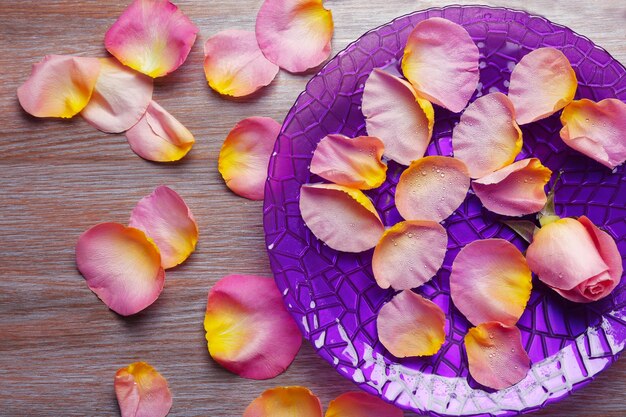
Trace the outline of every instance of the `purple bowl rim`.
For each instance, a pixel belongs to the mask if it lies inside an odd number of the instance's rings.
[[[478,4],[463,4],[453,3],[445,6],[436,6],[424,9],[419,9],[396,17],[365,32],[349,43],[329,59],[310,77],[301,93],[297,96],[285,117],[273,148],[274,153],[278,152],[279,142],[285,131],[289,128],[299,100],[307,93],[314,79],[323,73],[328,66],[333,63],[340,54],[346,51],[366,36],[398,21],[419,13],[427,13],[433,11],[442,11],[455,8],[468,9],[476,8],[486,10],[494,10],[525,14],[531,17],[541,18],[551,25],[568,30],[578,37],[591,43],[593,47],[605,53],[613,60],[624,66],[621,62],[616,59],[611,53],[588,37],[577,32],[565,25],[556,23],[542,15],[516,8]],[[558,397],[550,397],[543,404],[513,413],[505,412],[504,415],[520,415],[534,412],[567,398],[593,381],[597,375],[603,372],[617,361],[626,348],[626,344],[620,351],[612,355],[611,359],[591,377],[575,385]],[[314,347],[315,353],[331,365],[333,370],[347,380],[351,382],[360,389],[374,395],[388,403],[398,406],[393,402],[381,395],[372,387],[365,382],[359,383],[354,380],[348,371],[334,366],[332,357],[328,356],[325,351],[316,349],[307,337],[303,324],[295,320],[298,327],[305,340]],[[266,250],[272,272],[274,276],[275,262],[270,255],[268,245],[273,243],[268,234],[268,227],[264,218],[263,227],[265,236]],[[269,182],[274,156],[272,154],[266,175],[268,180],[264,189],[263,214],[268,207],[267,197],[270,189]],[[407,410],[419,415],[429,415],[427,410],[420,411],[415,409]],[[288,306],[284,295],[283,302],[289,312]]]

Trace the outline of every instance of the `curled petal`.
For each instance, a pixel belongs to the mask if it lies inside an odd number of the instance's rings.
[[[454,128],[452,142],[453,140],[454,156],[464,161],[472,178],[479,178],[508,165],[513,162],[522,149],[522,133],[515,120],[515,111],[508,97],[501,93],[492,93],[481,97],[472,102],[461,116],[459,124]]]
[[[326,412],[325,417],[403,417],[404,414],[402,410],[392,405],[385,402],[379,398],[364,392],[349,392],[339,396],[335,400],[331,401]]]
[[[114,58],[100,58],[101,70],[90,100],[86,107],[82,110],[81,115],[85,120],[98,129],[107,133],[118,133],[126,131],[136,124],[144,114],[152,100],[153,86],[153,80],[149,77],[121,64]]]
[[[372,267],[375,279],[381,288],[393,288],[399,290],[409,289],[418,287],[430,280],[441,267],[446,253],[448,239],[446,231],[438,222],[416,220],[397,223],[393,228],[387,229],[375,249],[372,262]]]
[[[191,149],[195,141],[192,133],[168,112],[162,107],[154,101],[151,101],[146,112],[136,125],[127,131],[126,134],[131,149],[138,155],[146,160],[158,162],[171,162],[179,160],[185,156]]]
[[[303,387],[293,386],[291,387],[279,387],[265,391],[262,395],[257,398],[248,406],[244,412],[243,417],[322,417],[322,408],[319,399],[309,390]]]
[[[258,13],[256,23],[256,38],[263,53],[269,60],[285,70],[295,73],[302,72],[317,66],[327,59],[330,54],[334,26],[331,12],[323,7],[322,0],[265,0]]]
[[[387,166],[381,161],[385,145],[377,137],[361,136],[351,139],[339,134],[331,134],[322,139],[318,144],[312,159],[310,169],[312,173],[339,185],[365,190],[379,187],[386,179]]]
[[[383,345],[390,353],[399,358],[418,356],[428,356],[433,355],[439,351],[445,339],[445,315],[441,308],[434,303],[409,290],[405,290],[399,293],[381,308],[377,318],[378,337]]]
[[[175,70],[184,63],[195,41],[198,29],[172,2],[165,0],[134,0],[105,34],[105,48],[122,63],[136,70],[154,78],[166,75]]]
[[[91,228],[81,235],[76,246],[76,262],[78,269],[84,277],[89,287],[107,306],[118,314],[126,316],[134,314],[146,308],[156,300],[163,289],[165,274],[161,264],[160,254],[155,244],[140,230],[115,223],[102,223]]]
[[[576,75],[565,55],[557,49],[547,47],[537,49],[525,55],[515,67],[511,75],[508,95],[515,108],[517,122],[521,125],[540,120],[549,116],[568,105],[573,100],[577,87],[577,80]]]
[[[500,390],[509,387],[523,380],[530,369],[530,360],[521,343],[521,334],[518,328],[514,326],[510,327],[497,322],[487,322],[470,329],[464,339],[468,360],[469,371],[472,377],[479,383],[487,387]]]
[[[423,156],[431,139],[434,123],[434,110],[430,102],[418,97],[409,83],[380,69],[374,69],[365,84],[363,95],[362,112],[366,119],[366,128],[369,135],[378,137],[385,143],[385,156],[402,164],[407,165]]]
[[[150,365],[144,362],[135,362],[124,368],[118,370],[115,376],[114,385],[116,395],[122,417],[166,417],[170,410],[172,405],[172,396],[165,378]]]
[[[384,228],[374,206],[367,196],[359,190],[332,184],[315,184],[311,185],[302,185],[299,204],[303,220],[316,237],[335,250],[346,252],[361,252],[373,248],[382,236]]]
[[[71,118],[82,110],[90,100],[100,72],[100,61],[96,58],[91,58],[55,55],[48,55],[40,62],[33,65],[31,74],[27,81],[17,89],[17,95],[20,103],[25,111],[36,117],[52,117]]]
[[[494,213],[511,216],[521,216],[538,212],[546,205],[547,199],[544,187],[550,179],[552,171],[541,164],[540,160],[536,158],[531,158],[518,161],[501,169],[474,181],[472,185],[473,190],[486,208]]]
[[[596,103],[587,99],[583,99],[578,101],[574,101],[565,107],[561,116],[563,127],[560,132],[560,136],[567,145],[606,166],[612,168],[622,164],[626,159],[626,103],[616,99],[606,99]]]
[[[395,202],[398,210],[402,217],[408,220],[433,220],[439,222],[450,216],[463,202],[469,189],[470,183],[470,178],[464,163],[458,159],[440,156],[428,156],[413,162],[402,174],[396,189]]]
[[[131,213],[129,226],[141,230],[152,239],[159,249],[161,256],[161,264],[164,269],[169,269],[181,263],[194,251],[198,238],[198,227],[191,211],[181,197],[173,190],[165,186],[158,186],[153,193],[141,199]]]
[[[251,117],[241,121],[230,131],[221,148],[218,163],[218,169],[228,188],[236,194],[252,200],[263,200],[269,160],[274,147],[274,143],[280,131],[281,125],[273,119],[265,117]]]
[[[442,18],[430,18],[417,24],[409,36],[402,61],[402,70],[405,76],[411,83],[420,96],[453,112],[460,112],[467,104],[476,89],[479,79],[479,51],[468,33],[462,26]]]
[[[236,97],[240,97],[248,95],[271,83],[279,71],[279,67],[268,60],[260,50],[254,32],[239,30],[227,30],[214,35],[206,41],[204,48],[205,59],[204,64],[205,75],[210,87],[221,94]]]
[[[230,371],[242,377],[253,379],[267,379],[272,378],[284,372],[294,359],[301,345],[302,338],[297,326],[283,304],[282,295],[276,286],[273,279],[249,275],[231,275],[221,279],[209,292],[204,324],[209,352],[213,359]]]
[[[502,239],[486,239],[472,242],[461,250],[454,261],[450,277],[450,291],[453,302],[460,312],[474,325],[490,321],[496,321],[509,325],[514,325],[521,316],[530,297],[532,286],[532,274],[522,253],[511,243]]]

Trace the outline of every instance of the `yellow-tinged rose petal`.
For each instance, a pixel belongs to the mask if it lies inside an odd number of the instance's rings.
[[[470,329],[464,339],[468,360],[469,371],[472,377],[479,383],[487,387],[495,389],[505,389],[523,380],[530,369],[530,360],[521,343],[521,334],[518,328],[514,326],[510,327],[497,322],[487,322]]]
[[[325,417],[403,417],[404,414],[402,410],[392,405],[385,402],[379,398],[364,392],[349,392],[339,396],[335,400],[331,401],[326,412]]]
[[[141,230],[155,242],[161,254],[161,263],[164,269],[169,269],[183,262],[195,249],[198,238],[198,227],[191,211],[181,197],[173,190],[165,186],[158,186],[153,193],[141,199],[131,213],[129,226]]]
[[[479,51],[467,31],[461,26],[448,20],[435,17],[419,22],[409,36],[402,61],[402,69],[404,76],[408,79],[419,94],[430,101],[454,112],[460,112],[467,104],[476,89],[479,79]]]
[[[103,223],[92,227],[81,235],[76,246],[76,262],[78,269],[84,277],[90,289],[111,309],[117,313],[125,316],[134,314],[146,308],[156,300],[163,289],[165,274],[161,264],[161,259],[157,246],[140,230],[115,223]]]
[[[529,158],[514,163],[474,181],[472,185],[473,190],[486,208],[494,213],[511,216],[522,216],[540,211],[545,205],[547,201],[545,190],[545,185],[549,182],[552,171],[541,164],[540,160],[536,158]]]
[[[460,312],[474,325],[489,321],[496,321],[509,325],[514,325],[522,314],[530,297],[532,286],[532,274],[522,253],[511,243],[502,239],[486,239],[472,242],[463,248],[456,257],[453,264],[450,277],[450,291],[453,302]]]
[[[561,116],[563,127],[559,134],[567,145],[606,166],[612,168],[622,164],[626,159],[626,103],[616,99],[606,99],[596,103],[587,99],[583,99],[578,101],[574,101],[565,107]]]
[[[311,391],[306,388],[297,386],[289,387],[277,387],[266,391],[249,405],[244,412],[243,417],[322,417],[322,409],[320,401]]]
[[[172,404],[172,396],[165,378],[150,365],[144,362],[135,362],[124,368],[118,370],[115,376],[114,385],[116,395],[122,417],[165,417],[170,411]]]
[[[398,210],[404,219],[411,220],[433,220],[439,222],[450,216],[463,202],[469,189],[470,183],[470,178],[464,163],[458,159],[440,156],[428,156],[413,162],[402,174],[396,189],[395,202]]]
[[[239,30],[225,30],[213,36],[206,41],[204,48],[205,59],[204,64],[205,75],[210,87],[221,94],[236,97],[240,97],[248,95],[271,83],[279,71],[279,67],[268,60],[260,50],[254,32]]]
[[[501,93],[491,93],[477,99],[469,105],[461,116],[459,124],[454,128],[452,140],[454,152],[454,157],[460,159],[465,163],[472,178],[479,178],[508,165],[513,162],[522,149],[522,133],[515,120],[515,111],[508,97]]]
[[[284,372],[294,359],[301,345],[302,337],[296,324],[284,307],[282,296],[273,279],[249,275],[231,275],[221,279],[209,292],[204,325],[209,352],[213,359],[230,371],[242,377],[253,379],[267,379],[272,378]]]
[[[218,163],[218,169],[228,188],[236,194],[252,200],[263,200],[269,160],[281,127],[279,123],[269,117],[251,117],[241,121],[230,131],[221,148]]]
[[[360,136],[353,139],[337,134],[331,134],[322,139],[314,152],[310,167],[310,172],[339,185],[365,190],[379,187],[386,179],[387,166],[381,161],[384,150],[384,146],[379,138],[366,136]]]
[[[301,190],[299,204],[303,220],[316,237],[335,250],[346,252],[361,252],[372,248],[376,245],[383,233],[384,227],[371,201],[359,190],[332,184],[315,184],[311,185],[302,185]]]
[[[418,356],[430,356],[438,352],[445,340],[445,315],[441,308],[434,303],[409,290],[404,290],[396,295],[380,309],[377,319],[378,336],[382,344],[390,353],[399,358]]]
[[[331,12],[323,7],[322,0],[265,0],[258,13],[256,23],[256,38],[263,53],[269,60],[287,71],[296,73],[304,71],[317,66],[327,59],[330,54],[334,26]]]
[[[152,100],[153,86],[153,79],[121,64],[114,58],[100,58],[101,70],[90,100],[86,107],[82,110],[81,115],[85,120],[98,129],[107,133],[118,133],[126,131],[135,125],[143,116]]]
[[[20,103],[25,111],[36,117],[52,117],[71,118],[82,110],[90,100],[100,72],[100,61],[96,58],[91,58],[55,55],[48,55],[40,62],[33,65],[32,72],[29,78],[17,90],[17,95]]]
[[[406,165],[423,156],[431,139],[434,123],[434,110],[430,102],[417,96],[415,90],[405,81],[380,69],[374,69],[365,84],[363,95],[362,112],[366,119],[366,128],[369,135],[380,138],[385,146],[385,155],[389,158]]]
[[[198,29],[174,4],[166,0],[134,0],[107,32],[105,38],[105,48],[122,63],[138,71],[155,78],[169,74],[183,64],[187,57],[195,40]]]
[[[380,287],[385,288],[393,287],[398,290],[409,289],[418,287],[430,280],[441,267],[446,253],[448,239],[446,231],[438,222],[416,220],[397,223],[392,228],[387,229],[375,249],[372,261],[372,267],[375,279]]]
[[[548,47],[536,49],[524,56],[512,71],[508,95],[515,108],[516,120],[521,125],[543,119],[553,114],[567,105],[573,100],[577,87],[577,80],[576,75],[567,58],[561,51]]]
[[[131,149],[139,156],[147,160],[158,162],[171,162],[179,160],[185,156],[192,148],[195,140],[191,132],[168,112],[154,101],[151,101],[146,112],[136,125],[127,131],[126,134]]]

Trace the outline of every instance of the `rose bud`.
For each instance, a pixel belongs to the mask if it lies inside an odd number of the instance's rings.
[[[574,302],[587,303],[599,300],[607,296],[618,285],[623,272],[622,259],[614,239],[608,234],[596,227],[587,217],[583,216],[578,219],[568,218],[559,219],[542,227],[535,235],[533,241],[528,248],[526,256],[529,267],[537,275],[539,279],[565,298]]]

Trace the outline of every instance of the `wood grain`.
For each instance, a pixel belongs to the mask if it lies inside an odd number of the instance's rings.
[[[112,383],[115,370],[135,360],[145,360],[156,366],[168,379],[175,398],[171,416],[231,417],[240,415],[247,404],[265,389],[277,385],[306,385],[327,404],[336,395],[356,388],[338,375],[306,344],[288,372],[272,381],[245,381],[221,369],[211,361],[206,350],[202,324],[207,292],[213,283],[228,273],[270,274],[263,241],[261,204],[236,197],[227,191],[216,169],[219,148],[225,135],[238,120],[256,114],[282,119],[310,76],[296,76],[281,72],[274,84],[252,98],[234,101],[222,99],[207,88],[202,69],[202,45],[208,36],[226,28],[252,29],[260,0],[179,0],[178,4],[202,31],[186,64],[172,75],[156,82],[155,98],[194,133],[198,142],[188,157],[178,164],[162,165],[147,162],[132,154],[123,135],[106,135],[95,130],[80,118],[68,121],[38,120],[21,111],[14,91],[28,76],[31,64],[47,54],[103,55],[103,35],[126,5],[127,1],[75,0],[0,0],[0,191],[0,416],[118,416]],[[136,201],[159,184],[168,184],[184,197],[196,215],[202,235],[197,251],[184,265],[168,272],[165,291],[154,305],[137,316],[124,319],[109,311],[89,290],[74,265],[74,245],[80,233],[99,221],[125,222]],[[596,2],[585,0],[530,0],[522,1],[486,1],[487,4],[522,8],[545,16],[591,38],[622,62],[626,62],[626,3],[621,0]],[[327,0],[326,5],[333,10],[336,27],[333,49],[336,53],[367,30],[413,10],[444,5],[443,1],[375,0]],[[599,376],[594,383],[560,403],[536,414],[544,416],[626,416],[626,362],[621,361]]]

